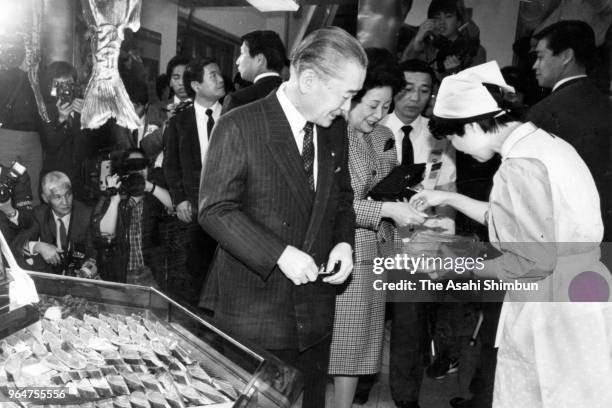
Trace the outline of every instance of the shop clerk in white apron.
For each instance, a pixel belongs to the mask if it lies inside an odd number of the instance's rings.
[[[503,255],[485,262],[485,269],[473,273],[482,278],[498,278],[508,282],[538,282],[539,291],[533,292],[516,290],[507,292],[498,329],[497,342],[499,348],[494,391],[494,408],[524,407],[529,408],[612,408],[612,303],[607,303],[612,284],[609,271],[600,262],[600,243],[603,233],[598,194],[590,172],[575,150],[568,143],[528,123],[514,120],[493,95],[512,90],[504,81],[496,62],[489,62],[443,79],[436,101],[430,126],[433,136],[449,138],[456,149],[471,155],[479,161],[488,161],[496,152],[502,156],[502,163],[495,176],[489,202],[481,202],[459,194],[440,191],[425,191],[414,196],[410,202],[419,210],[438,205],[450,205],[475,220],[488,225],[490,241]],[[582,303],[571,302],[585,299],[578,288],[585,279],[597,289]]]

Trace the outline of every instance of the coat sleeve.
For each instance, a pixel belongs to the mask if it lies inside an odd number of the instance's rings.
[[[341,145],[341,155],[340,170],[335,176],[339,191],[339,197],[333,234],[335,244],[345,242],[349,244],[354,248],[355,220],[355,212],[353,206],[354,195],[349,170],[349,145],[346,125],[344,121],[339,121],[342,128]]]
[[[208,149],[206,162],[202,174],[200,186],[198,220],[201,225],[219,244],[223,249],[242,262],[265,280],[272,272],[280,256],[287,245],[272,231],[258,222],[243,211],[243,197],[247,193],[249,150],[243,129],[248,129],[246,118],[230,115],[220,117],[216,125],[215,132]]]
[[[556,242],[552,192],[546,168],[539,161],[528,159],[511,159],[504,162],[495,177],[500,181],[490,199],[489,210],[489,221],[498,235],[499,247],[503,255],[490,261],[489,267],[495,270],[498,277],[505,281],[512,281],[516,279],[523,281],[537,281],[545,278],[554,271],[557,261],[557,246]]]
[[[19,266],[28,270],[33,270],[44,271],[47,265],[41,255],[32,256],[26,255],[24,248],[29,241],[37,241],[40,236],[40,226],[38,220],[34,219],[31,223],[28,228],[21,230],[14,239],[11,245],[11,249]],[[26,263],[26,258],[31,259],[32,264]]]
[[[377,230],[381,220],[381,216],[382,202],[365,199],[367,198],[369,181],[372,176],[372,168],[367,163],[365,158],[362,144],[358,140],[356,135],[349,137],[349,150],[348,161],[351,183],[354,194],[354,209],[356,216],[356,226],[360,228],[364,228],[372,230]]]
[[[186,200],[187,196],[183,188],[182,177],[182,171],[179,153],[179,134],[176,127],[176,119],[172,118],[168,123],[163,138],[166,143],[166,149],[164,153],[164,159],[163,166],[164,172],[174,204],[176,205]]]

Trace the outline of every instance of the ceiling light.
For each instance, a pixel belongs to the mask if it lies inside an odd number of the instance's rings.
[[[299,9],[299,5],[296,0],[247,0],[252,6],[263,12],[284,11],[296,11]]]

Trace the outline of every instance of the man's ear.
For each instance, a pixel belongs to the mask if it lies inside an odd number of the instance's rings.
[[[571,48],[567,48],[566,50],[560,51],[558,55],[561,57],[562,62],[566,65],[572,62],[575,62],[575,53],[573,49]]]
[[[312,69],[306,68],[299,74],[298,79],[299,88],[301,93],[310,93],[314,91],[318,82],[320,79],[317,73]]]
[[[267,60],[267,59],[263,53],[260,53],[256,55],[256,60],[258,65],[263,69],[268,69]]]
[[[49,203],[47,195],[43,192],[41,192],[41,197],[44,202],[48,204]]]
[[[196,81],[191,81],[190,84],[190,86],[195,93],[197,94],[197,90],[200,84],[200,82]]]

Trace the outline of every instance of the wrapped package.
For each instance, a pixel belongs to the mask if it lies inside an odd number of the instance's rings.
[[[84,95],[84,104],[81,114],[81,127],[93,129],[101,127],[111,118],[115,118],[117,125],[134,131],[138,126],[138,117],[130,100],[119,74],[118,65],[121,44],[124,38],[124,30],[128,28],[136,32],[140,27],[141,0],[81,0],[84,16],[91,32],[91,45],[94,56],[93,70]]]

